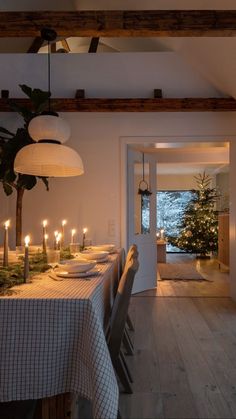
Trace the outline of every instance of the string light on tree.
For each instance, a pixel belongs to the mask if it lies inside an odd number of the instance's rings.
[[[218,238],[218,220],[217,211],[215,211],[215,204],[219,196],[215,188],[210,187],[211,179],[205,172],[195,177],[197,183],[198,189],[194,190],[194,196],[187,206],[181,221],[181,229],[178,237],[168,237],[168,241],[173,245],[189,253],[195,253],[202,257],[207,256],[211,252],[217,250]]]

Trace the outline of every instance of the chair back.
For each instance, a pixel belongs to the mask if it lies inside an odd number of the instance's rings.
[[[111,315],[109,336],[108,337],[108,345],[111,355],[111,356],[115,357],[119,355],[125,327],[130,299],[135,275],[139,267],[139,263],[137,258],[132,258],[126,262],[125,268],[120,280],[117,292],[113,306]]]
[[[124,272],[127,266],[127,265],[132,258],[137,259],[139,254],[138,249],[136,244],[132,244],[129,249],[125,260],[123,264],[122,274]]]

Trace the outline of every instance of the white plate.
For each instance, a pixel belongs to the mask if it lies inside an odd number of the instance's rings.
[[[103,259],[109,255],[109,252],[103,251],[96,251],[96,252],[89,250],[85,250],[81,252],[81,253],[85,258],[90,260],[90,259],[99,261]]]
[[[101,259],[96,260],[96,263],[103,263],[108,261],[108,256],[105,257]]]
[[[78,273],[87,272],[91,270],[91,269],[95,267],[96,263],[95,261],[79,259],[77,260],[72,259],[72,260],[61,262],[62,263],[58,264],[59,268],[63,271],[67,271],[69,273]]]
[[[94,276],[98,274],[99,272],[99,270],[97,269],[93,269],[87,272],[73,273],[69,273],[65,271],[58,271],[54,270],[54,272],[57,276],[65,278],[80,278]]]

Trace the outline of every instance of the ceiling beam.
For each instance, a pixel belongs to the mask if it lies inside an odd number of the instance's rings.
[[[57,99],[51,99],[52,110],[60,112],[227,112],[236,111],[236,100],[232,98],[169,98],[171,99],[163,98],[157,99],[129,98],[123,99],[119,98],[114,99],[100,98],[55,98]],[[0,112],[7,112],[11,111],[10,104],[11,101],[21,106],[31,107],[28,99],[0,99]]]
[[[116,10],[106,11],[102,10],[88,11],[58,11],[0,12],[0,37],[35,37],[40,36],[40,30],[44,27],[48,27],[52,28],[57,32],[58,36],[67,37],[71,36],[88,37],[146,37],[177,36],[191,37],[195,36],[200,37],[206,36],[217,37],[228,37],[236,35],[236,10],[133,10],[122,11]]]

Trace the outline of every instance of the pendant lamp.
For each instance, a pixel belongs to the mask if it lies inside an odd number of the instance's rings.
[[[66,142],[70,136],[70,128],[66,121],[51,110],[50,96],[48,102],[48,111],[44,112],[40,115],[33,118],[28,125],[28,133],[35,142],[22,148],[17,154],[14,163],[14,168],[15,172],[30,175],[48,177],[62,177],[77,176],[84,173],[83,163],[81,158],[75,150],[62,144]],[[51,92],[50,81],[50,43],[56,39],[57,35],[55,31],[51,29],[45,28],[41,32],[41,37],[48,42],[48,92]]]
[[[145,169],[144,160],[144,153],[142,153],[142,175],[143,173],[142,179],[139,184],[138,193],[139,195],[144,196],[148,196],[152,195],[152,193],[149,189],[148,183],[145,180],[144,167]]]

